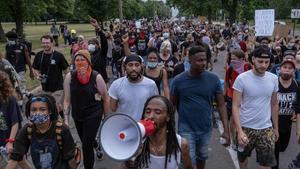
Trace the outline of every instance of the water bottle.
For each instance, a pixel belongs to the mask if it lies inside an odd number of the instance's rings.
[[[8,154],[5,147],[1,146],[0,149],[0,168],[4,168],[7,164],[8,160]]]
[[[240,152],[244,152],[245,145],[244,147],[244,145],[240,145],[239,143],[238,148],[239,153]]]
[[[221,142],[219,143],[223,145],[226,144],[226,139],[222,137],[221,136],[219,141]]]

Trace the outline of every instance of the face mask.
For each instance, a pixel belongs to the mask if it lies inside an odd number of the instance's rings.
[[[35,124],[41,124],[47,122],[50,118],[49,114],[43,114],[37,113],[39,114],[31,115],[30,117],[30,121],[34,123]]]
[[[231,59],[230,64],[235,71],[240,74],[241,73],[244,71],[244,62],[242,61],[236,60],[232,60]]]
[[[93,53],[95,50],[96,46],[93,44],[89,44],[88,47],[88,51]]]
[[[163,38],[166,39],[170,38],[169,37],[169,33],[165,32],[163,34]]]
[[[243,39],[243,35],[239,35],[238,38],[238,40],[242,41]]]
[[[280,75],[283,80],[290,80],[291,79],[293,75],[284,73],[280,73],[282,74]]]
[[[75,63],[77,74],[77,78],[81,84],[87,84],[89,82],[92,70],[87,61],[75,61]]]
[[[159,62],[147,62],[147,64],[148,68],[153,69],[155,69],[157,67],[158,63]]]
[[[8,45],[11,46],[16,44],[16,41],[12,40],[8,40]]]

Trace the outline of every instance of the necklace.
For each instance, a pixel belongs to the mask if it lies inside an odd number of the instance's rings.
[[[164,144],[160,144],[160,146],[155,145],[150,141],[149,140],[150,144],[150,148],[152,152],[154,152],[155,155],[163,155],[164,153],[164,151],[163,151],[165,147],[166,144],[162,143]]]

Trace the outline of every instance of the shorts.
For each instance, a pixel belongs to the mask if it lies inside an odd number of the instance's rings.
[[[194,133],[190,132],[179,132],[180,135],[188,140],[190,151],[190,155],[192,162],[193,166],[197,164],[197,161],[207,160],[208,158],[208,147],[210,139],[211,139],[212,132],[211,130],[207,132],[200,132]]]
[[[256,157],[257,157],[256,161],[262,166],[267,166],[271,167],[276,165],[275,152],[275,135],[272,127],[268,127],[270,128],[255,130],[257,129],[244,128],[243,126],[243,130],[247,136],[249,140],[249,142],[245,147],[243,152],[237,152],[239,162],[243,162],[245,161],[247,157],[251,156],[251,152],[255,147],[256,153]]]
[[[19,80],[19,85],[20,91],[22,95],[26,93],[26,88],[27,90],[26,85],[26,72],[24,71],[22,71],[18,73],[20,79]]]

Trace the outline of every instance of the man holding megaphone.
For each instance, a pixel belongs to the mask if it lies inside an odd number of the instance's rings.
[[[178,169],[182,162],[185,169],[192,169],[191,159],[189,155],[189,148],[187,140],[176,134],[175,127],[175,110],[171,102],[166,98],[162,96],[152,96],[146,101],[143,112],[142,120],[150,120],[154,122],[155,128],[154,133],[144,139],[144,140],[135,156],[123,164],[123,169],[135,168],[150,169]]]

